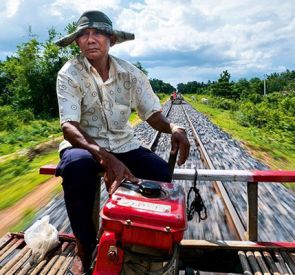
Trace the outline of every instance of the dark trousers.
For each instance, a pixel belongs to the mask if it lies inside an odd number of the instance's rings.
[[[64,196],[66,207],[73,232],[85,248],[91,250],[94,246],[96,242],[96,228],[92,218],[93,209],[98,179],[98,173],[103,171],[101,166],[92,156],[87,150],[76,148],[68,148],[61,155],[61,160],[57,167],[56,176],[60,176],[64,179],[62,183],[64,191]],[[167,163],[157,155],[146,148],[141,147],[126,153],[113,153],[119,160],[123,162],[136,177],[146,179],[169,182],[171,181],[171,177],[169,167]]]

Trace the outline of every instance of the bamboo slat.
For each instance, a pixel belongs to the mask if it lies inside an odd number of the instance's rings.
[[[8,245],[4,247],[3,252],[3,254],[1,253],[2,254],[0,258],[0,262],[4,259],[10,254],[19,246],[25,241],[23,239],[17,240],[19,239],[13,239]],[[2,250],[1,251],[2,253]]]
[[[256,260],[254,255],[252,251],[247,251],[246,254],[248,260],[253,271],[255,275],[262,275],[262,273]]]
[[[255,257],[259,265],[261,270],[264,275],[269,275],[271,274],[260,252],[259,251],[255,251],[254,254]]]
[[[0,240],[0,251],[1,251],[3,247],[7,245],[8,241],[9,243],[12,238],[13,238],[10,233],[7,233],[7,234],[3,236]]]
[[[274,252],[275,256],[279,263],[281,268],[284,275],[289,275],[289,272],[285,262],[280,252],[276,251]]]
[[[62,251],[58,258],[54,264],[51,268],[51,270],[46,274],[49,275],[55,275],[58,271],[62,265],[64,260],[71,250],[71,245],[68,243],[64,243],[63,246]]]
[[[263,255],[269,266],[272,274],[276,275],[280,275],[280,273],[270,253],[266,251],[263,251]]]
[[[281,254],[283,257],[285,261],[289,267],[292,273],[295,274],[295,264],[291,258],[288,254],[287,252],[282,251]]]
[[[24,247],[22,251],[15,257],[13,258],[17,258],[16,261],[10,261],[15,263],[12,265],[10,265],[9,269],[5,272],[4,268],[0,270],[2,271],[3,270],[3,275],[8,274],[14,274],[29,258],[31,254],[31,252],[30,248],[26,246],[27,247]],[[1,275],[2,275],[2,273],[0,273]],[[9,261],[8,263],[10,263]]]
[[[238,255],[242,266],[242,268],[244,272],[244,274],[248,275],[252,275],[252,272],[246,256],[244,252],[242,251],[238,251]]]
[[[63,275],[66,271],[70,265],[74,258],[75,254],[75,248],[73,248],[65,260],[63,264],[56,275]]]

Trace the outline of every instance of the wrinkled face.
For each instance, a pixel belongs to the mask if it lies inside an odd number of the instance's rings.
[[[113,39],[113,37],[109,35],[105,34],[104,34],[96,29],[93,29],[89,28],[84,30],[80,36],[75,39],[77,40],[75,40],[79,47],[82,53],[90,60],[99,60],[103,58],[108,56],[108,53]]]

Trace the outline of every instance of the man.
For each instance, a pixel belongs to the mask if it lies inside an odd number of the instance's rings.
[[[109,54],[110,47],[118,43],[134,39],[134,34],[113,30],[111,20],[103,13],[99,11],[87,11],[78,19],[76,31],[60,39],[56,44],[63,47],[76,42],[82,52],[77,57],[67,62],[58,73],[57,82],[57,92],[61,125],[65,140],[61,144],[60,148],[61,160],[57,169],[57,175],[62,176],[65,201],[67,210],[73,231],[77,241],[78,252],[72,269],[77,274],[88,271],[91,263],[91,255],[96,243],[96,231],[92,219],[92,211],[95,197],[97,178],[98,173],[103,171],[106,188],[110,194],[114,193],[124,178],[136,183],[141,178],[163,181],[171,181],[168,164],[162,159],[149,150],[141,147],[128,121],[131,112],[131,108],[135,108],[142,120],[146,120],[153,128],[162,132],[171,134],[172,149],[174,153],[179,149],[178,165],[183,164],[189,155],[189,143],[184,130],[168,121],[161,113],[161,106],[158,99],[154,93],[146,76],[138,69],[129,63]]]

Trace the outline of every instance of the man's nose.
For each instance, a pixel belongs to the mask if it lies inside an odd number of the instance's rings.
[[[89,33],[88,38],[88,44],[90,42],[94,42],[96,37],[95,33],[91,33],[93,32]]]

